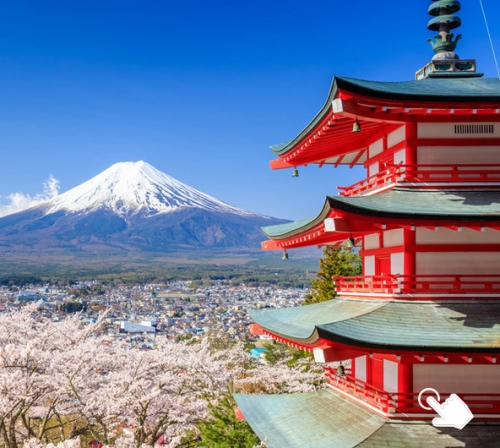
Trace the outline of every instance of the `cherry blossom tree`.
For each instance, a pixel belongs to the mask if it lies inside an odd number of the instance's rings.
[[[30,304],[20,310],[0,315],[0,437],[8,448],[17,447],[18,438],[35,437],[43,439],[49,430],[53,429],[53,422],[61,421],[60,413],[68,405],[68,396],[61,392],[60,371],[68,362],[64,355],[74,350],[80,352],[85,342],[90,347],[95,340],[102,322],[102,318],[94,324],[84,325],[78,316],[70,317],[59,323],[41,319],[37,310],[39,304]]]
[[[26,448],[38,448],[51,442],[59,442],[58,448],[75,448],[78,435],[89,435],[108,447],[123,448],[160,445],[167,448],[180,446],[187,434],[198,434],[198,423],[212,419],[210,410],[231,398],[227,386],[233,383],[236,391],[252,393],[286,393],[312,390],[320,385],[319,374],[300,365],[289,369],[285,359],[271,366],[255,364],[240,344],[225,350],[214,351],[206,340],[193,344],[169,342],[165,337],[157,336],[155,350],[143,350],[118,339],[102,334],[104,314],[94,323],[84,323],[79,315],[70,316],[60,322],[42,318],[35,303],[9,313],[0,314],[0,443],[7,448],[16,448],[21,443],[26,443]]]

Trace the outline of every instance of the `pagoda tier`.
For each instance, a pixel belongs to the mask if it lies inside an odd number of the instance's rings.
[[[467,145],[500,146],[500,80],[487,78],[456,78],[448,79],[434,78],[417,81],[393,82],[377,82],[335,77],[327,99],[321,110],[306,128],[291,141],[270,147],[278,158],[270,162],[272,169],[292,168],[312,164],[337,166],[341,164],[351,166],[365,164],[371,159],[374,152],[382,152],[380,148],[369,148],[382,137],[381,144],[396,151],[406,147],[465,144],[458,139],[466,139]],[[400,132],[394,132],[403,126],[409,128],[406,143],[394,142]],[[451,131],[440,135],[435,132],[435,122],[442,128],[447,126]],[[417,124],[426,125],[429,132],[417,133]],[[359,123],[361,132],[352,133],[355,121]],[[405,163],[413,163],[415,159],[408,159]],[[488,159],[488,164],[495,163]]]
[[[379,297],[389,297],[406,300],[413,298],[436,300],[464,298],[491,299],[500,297],[500,277],[497,267],[500,263],[500,190],[453,191],[424,189],[420,190],[394,188],[384,193],[357,197],[328,197],[321,212],[316,218],[263,228],[264,233],[272,239],[261,244],[264,249],[284,250],[314,245],[343,246],[348,238],[352,237],[356,245],[361,246],[359,252],[363,260],[363,275],[358,277],[339,277],[334,279],[338,292],[344,295]]]
[[[354,400],[387,418],[410,419],[429,419],[433,411],[427,412],[418,405],[418,395],[423,388],[432,387],[446,396],[454,392],[467,402],[477,418],[498,419],[500,410],[500,302],[472,300],[456,302],[404,301],[361,299],[338,297],[330,301],[296,308],[255,310],[250,313],[258,327],[254,325],[253,332],[266,334],[280,342],[313,353],[316,361],[322,363],[350,360],[350,366],[340,376],[335,368],[325,367],[329,386],[338,393]]]

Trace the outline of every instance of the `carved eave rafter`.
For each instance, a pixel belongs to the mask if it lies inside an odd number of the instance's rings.
[[[352,166],[365,163],[366,158],[366,150],[369,144],[405,123],[442,121],[447,122],[495,121],[500,120],[500,108],[496,108],[494,104],[486,102],[456,101],[451,102],[437,101],[407,100],[370,97],[342,89],[334,88],[334,95],[307,128],[289,144],[289,148],[278,154],[279,158],[270,162],[271,169],[291,168],[317,163],[320,167],[326,164],[337,166],[341,164]],[[353,125],[357,119],[360,124],[362,132],[352,133]]]

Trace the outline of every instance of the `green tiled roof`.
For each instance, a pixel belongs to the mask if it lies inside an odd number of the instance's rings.
[[[422,80],[415,80],[399,82],[387,82],[371,81],[348,78],[339,77],[335,78],[337,88],[345,89],[349,91],[367,95],[371,97],[389,98],[393,98],[402,100],[406,99],[443,101],[450,102],[457,101],[498,102],[500,99],[500,80],[497,78],[430,78]]]
[[[305,129],[293,139],[287,142],[271,146],[271,150],[277,155],[285,154],[304,136],[314,128],[318,122],[324,118],[326,114],[331,113],[331,104],[339,88],[371,97],[413,101],[440,101],[453,103],[459,101],[483,103],[498,103],[500,99],[500,80],[496,78],[430,78],[418,81],[414,80],[399,82],[384,82],[361,80],[342,77],[334,77],[327,99],[321,109]]]
[[[354,447],[366,439],[384,424],[385,419],[359,406],[353,404],[328,390],[318,392],[299,394],[273,395],[235,395],[236,402],[248,422],[261,440],[265,440],[267,448],[343,448]]]
[[[424,447],[441,448],[458,447],[477,448],[496,447],[500,438],[500,425],[477,423],[473,421],[461,430],[450,428],[436,428],[428,422],[387,420],[377,415],[329,390],[314,393],[279,395],[235,395],[236,402],[248,422],[261,440],[265,440],[268,448],[391,448],[420,448]]]
[[[500,348],[500,303],[471,301],[463,302],[444,301],[439,303],[424,301],[418,302],[360,300],[338,297],[333,300],[312,305],[290,308],[252,311],[251,315],[255,322],[272,333],[300,343],[314,343],[318,337],[347,344],[370,348],[379,348],[409,350],[420,349],[430,351],[440,351],[497,352]]]
[[[370,312],[386,305],[387,302],[377,301],[358,301],[336,299],[334,300],[298,307],[275,309],[251,310],[250,315],[258,324],[274,333],[298,340],[306,340],[314,337],[316,326],[351,319]]]
[[[478,448],[495,447],[499,446],[500,436],[500,425],[494,423],[490,424],[475,423],[474,420],[461,430],[453,428],[435,428],[431,424],[416,421],[398,422],[388,421],[386,424],[367,439],[358,445],[357,448],[420,448],[424,447],[441,448]]]
[[[483,219],[492,219],[496,220],[500,218],[500,191],[461,191],[439,190],[422,190],[395,188],[387,192],[368,196],[356,197],[328,197],[329,207],[375,216],[410,217],[417,219],[447,219],[451,218],[459,220]]]
[[[418,220],[453,220],[459,222],[496,221],[500,220],[500,191],[461,191],[439,190],[424,190],[395,188],[386,192],[368,196],[352,197],[328,196],[321,211],[317,217],[274,226],[262,227],[263,232],[270,238],[279,239],[299,234],[321,223],[329,214],[332,209],[345,211],[365,216],[411,219],[418,223]]]
[[[310,224],[315,224],[318,218],[311,218],[313,219],[308,219],[296,221],[284,224],[280,224],[271,226],[266,226],[261,228],[265,235],[271,238],[275,236],[279,236],[285,233],[292,233],[298,230],[303,230],[309,228]]]

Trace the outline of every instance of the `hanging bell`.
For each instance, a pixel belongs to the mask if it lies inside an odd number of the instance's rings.
[[[285,250],[284,250],[282,258],[282,260],[288,260],[289,258],[288,252]]]
[[[350,236],[346,241],[346,247],[349,249],[353,249],[351,248],[355,247],[355,241],[351,233]]]
[[[338,376],[345,375],[345,369],[341,362],[337,367],[336,374]]]
[[[361,132],[361,128],[358,120],[356,116],[355,123],[354,121],[352,131],[353,133],[357,133]]]
[[[292,173],[292,177],[299,177],[298,169],[296,168],[294,168]]]

